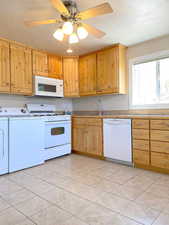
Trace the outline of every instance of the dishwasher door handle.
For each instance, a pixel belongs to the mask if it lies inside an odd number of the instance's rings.
[[[125,124],[131,125],[131,120],[126,119],[128,120],[127,121],[125,120],[108,120],[106,121],[105,119],[104,124],[115,125],[127,125]]]

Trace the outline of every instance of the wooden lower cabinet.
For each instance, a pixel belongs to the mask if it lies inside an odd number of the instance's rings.
[[[150,123],[151,130],[169,130],[169,120],[151,120]]]
[[[169,138],[166,137],[166,132],[169,132],[168,129],[169,120],[157,121],[148,119],[143,121],[143,120],[132,119],[132,136],[133,156],[133,160],[134,166],[164,173],[169,173]],[[72,130],[73,136],[72,147],[75,152],[93,156],[97,156],[103,159],[103,130],[102,132],[103,126],[102,119],[95,117],[74,117],[72,122],[73,126]],[[161,125],[160,126],[158,130],[156,126]],[[155,126],[148,126],[154,124]]]
[[[139,140],[133,139],[133,149],[137,149],[145,151],[149,151],[149,140]]]
[[[133,161],[134,165],[138,165],[149,166],[150,164],[150,152],[149,133],[149,120],[133,119],[132,122],[132,135],[133,153]]]
[[[151,151],[160,153],[164,153],[169,154],[169,142],[163,142],[155,141],[151,141]]]
[[[132,130],[133,136],[134,139],[143,140],[149,140],[149,130],[139,129],[134,129]]]
[[[134,163],[139,164],[145,165],[149,165],[150,161],[149,152],[147,151],[145,151],[133,149],[133,157]]]
[[[169,170],[169,154],[162,153],[152,152],[151,153],[151,164],[152,166],[160,168]]]
[[[81,126],[83,127],[73,127],[73,129],[72,133],[73,139],[72,146],[73,150],[80,152],[86,152],[87,148],[86,135],[87,130],[85,126]]]
[[[94,119],[94,122],[92,118],[86,120],[85,118],[73,118],[73,125],[72,129],[73,141],[72,147],[74,151],[79,152],[86,154],[95,156],[99,156],[99,157],[103,156],[103,145],[102,124],[102,120],[100,119]]]
[[[145,129],[149,130],[149,120],[139,119],[134,119],[132,123],[132,128],[135,129]]]
[[[169,173],[169,120],[164,120],[166,119],[161,120],[157,119],[149,120],[142,121],[138,119],[134,119],[132,123],[133,143],[133,161],[135,166],[138,167],[144,167],[148,169],[166,173]]]
[[[169,142],[169,131],[163,130],[151,130],[151,140],[160,141]]]

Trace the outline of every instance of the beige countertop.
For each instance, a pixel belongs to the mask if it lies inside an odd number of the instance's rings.
[[[102,118],[100,119],[109,118],[113,118],[130,119],[169,119],[169,113],[168,115],[164,114],[108,114],[110,115],[106,114],[105,115],[103,114],[96,114],[98,113],[94,114],[90,113],[82,114],[75,113],[71,116],[78,118],[76,117],[83,118]]]

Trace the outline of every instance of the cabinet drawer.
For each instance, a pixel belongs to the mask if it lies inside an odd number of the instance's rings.
[[[149,140],[149,130],[139,129],[132,129],[132,135],[134,139],[147,140]]]
[[[151,140],[160,141],[164,141],[169,142],[169,131],[155,130],[151,130],[151,135],[150,133]]]
[[[165,169],[169,169],[169,154],[159,153],[152,152],[151,155],[151,162],[152,166]]]
[[[149,129],[149,120],[145,120],[135,119],[132,121],[132,128],[137,129],[141,129],[139,128],[144,129]]]
[[[73,118],[73,126],[84,126],[88,125],[95,126],[102,126],[102,120],[97,118],[87,118],[83,117],[85,118]]]
[[[169,143],[165,142],[151,141],[151,151],[156,152],[162,153],[166,153],[169,154]]]
[[[149,151],[149,141],[145,140],[135,140],[134,138],[133,143],[133,148],[136,149],[140,150]]]
[[[134,149],[133,152],[133,159],[134,163],[136,163],[144,165],[149,165],[149,152],[145,151],[139,150]]]
[[[169,130],[169,120],[151,120],[150,123],[151,129],[168,130]]]

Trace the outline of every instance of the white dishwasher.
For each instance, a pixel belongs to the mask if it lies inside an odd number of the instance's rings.
[[[104,119],[103,122],[104,142],[104,157],[119,162],[126,164],[132,165],[132,160],[131,133],[131,120],[129,119]]]

